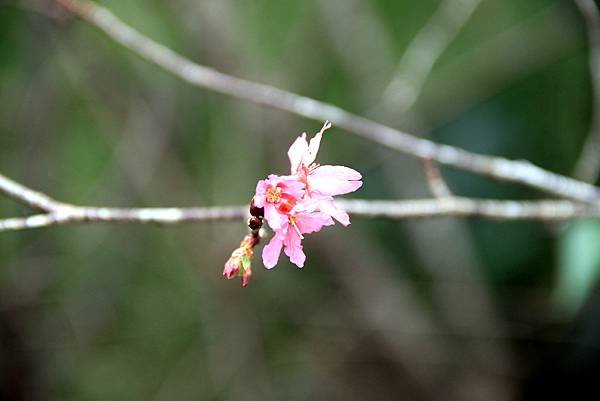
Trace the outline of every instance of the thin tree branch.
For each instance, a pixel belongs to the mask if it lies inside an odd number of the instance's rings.
[[[0,231],[11,231],[59,225],[86,223],[144,223],[167,224],[178,224],[188,222],[240,220],[245,216],[247,208],[242,206],[224,207],[167,208],[135,208],[127,209],[123,208],[91,207],[70,205],[45,214],[39,214],[22,218],[12,218],[0,220]]]
[[[590,70],[593,94],[593,100],[592,119],[588,136],[582,149],[582,153],[576,165],[575,176],[582,181],[591,182],[595,182],[600,172],[600,12],[594,0],[575,0],[586,24],[589,44],[589,66]]]
[[[495,220],[543,220],[556,221],[587,217],[592,218],[600,217],[600,205],[580,204],[565,200],[519,201],[513,201],[477,199],[458,197],[448,197],[446,198],[406,200],[342,200],[336,201],[336,205],[356,217],[371,218],[405,219],[414,218],[427,218],[448,216],[463,217],[480,217]]]
[[[427,182],[429,188],[431,192],[435,197],[440,198],[444,198],[452,196],[452,194],[442,176],[437,164],[433,160],[429,159],[424,159],[424,169]]]
[[[480,217],[494,220],[505,221],[532,220],[560,221],[578,218],[600,218],[600,207],[596,205],[577,204],[567,200],[523,201],[482,200],[456,197],[448,198],[403,200],[337,200],[336,205],[354,217],[394,219],[398,220],[420,218],[449,217]],[[158,208],[116,208],[67,205],[63,204],[60,208],[47,213],[18,218],[0,219],[0,231],[12,231],[62,225],[90,223],[126,223],[145,224],[149,223],[170,225],[195,222],[241,220],[247,215],[247,206],[178,208],[174,207]]]
[[[0,231],[20,230],[25,229],[67,224],[95,222],[118,223],[146,223],[173,224],[185,222],[228,220],[242,219],[245,215],[247,207],[202,207],[180,208],[117,208],[80,206],[55,200],[47,195],[29,188],[5,176],[0,173],[0,192],[22,204],[47,213],[19,218],[11,218],[0,220]]]
[[[34,209],[49,212],[54,211],[65,205],[53,199],[42,193],[33,190],[1,174],[0,175],[0,192],[17,201]]]
[[[121,208],[82,206],[61,202],[18,183],[0,174],[0,192],[8,195],[20,203],[47,212],[26,217],[1,219],[0,224],[0,231],[10,231],[69,224],[86,223],[138,223],[177,224],[189,222],[234,220],[246,217],[248,212],[248,206],[178,208],[174,207],[158,208]],[[457,197],[445,197],[436,199],[396,200],[337,200],[336,205],[356,217],[400,219],[451,216],[465,217],[474,216],[500,220],[564,220],[582,217],[591,217],[600,218],[600,204],[582,204],[567,200],[520,201],[481,200]]]
[[[526,161],[519,161],[477,154],[458,148],[429,141],[350,113],[336,106],[266,85],[234,77],[195,63],[146,37],[123,22],[107,9],[89,1],[71,0],[55,0],[56,3],[69,10],[102,30],[114,40],[140,56],[193,85],[295,114],[311,119],[321,121],[328,120],[341,127],[358,135],[377,143],[422,159],[432,159],[439,163],[502,180],[519,183],[570,199],[596,202],[600,197],[600,189],[592,185],[561,175],[547,171]]]

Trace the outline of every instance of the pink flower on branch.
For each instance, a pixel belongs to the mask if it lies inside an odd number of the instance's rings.
[[[346,227],[350,222],[347,213],[336,208],[333,202],[333,196],[345,194],[355,191],[362,186],[361,174],[354,170],[345,166],[321,165],[314,163],[319,149],[321,140],[324,132],[331,127],[331,123],[326,122],[320,131],[307,143],[305,132],[293,143],[288,151],[292,174],[301,182],[305,184],[306,196],[318,200],[320,205],[319,209],[337,220]]]
[[[274,232],[273,238],[263,249],[262,257],[265,267],[272,268],[277,264],[282,250],[289,257],[290,261],[299,267],[303,267],[306,259],[301,242],[305,234],[317,232],[326,226],[333,225],[335,219],[345,226],[350,225],[350,219],[346,212],[337,208],[333,202],[334,196],[353,192],[362,186],[361,174],[349,167],[332,165],[318,165],[315,161],[324,132],[332,126],[327,121],[320,131],[308,142],[304,133],[295,140],[288,151],[291,170],[290,175],[282,176],[272,174],[257,183],[256,190],[250,208],[251,216],[249,223],[252,241],[243,242],[225,265],[224,275],[228,278],[242,276],[243,285],[246,286],[251,275],[250,262],[252,251],[260,238],[259,233],[264,218]]]
[[[253,200],[254,205],[260,208],[264,208],[264,217],[267,221],[270,227],[274,230],[279,230],[287,220],[288,215],[305,194],[305,185],[294,177],[290,176],[279,176],[272,174],[265,180],[262,180],[257,183],[256,190]]]
[[[274,229],[275,234],[271,241],[264,247],[262,255],[263,263],[266,268],[272,268],[277,264],[282,248],[291,261],[299,267],[303,267],[306,258],[301,241],[305,237],[302,235],[320,231],[322,227],[334,224],[333,220],[327,214],[317,211],[302,210],[303,204],[301,201],[298,208],[293,210],[287,217],[287,221],[285,221],[279,229]]]
[[[320,165],[315,163],[316,158],[324,132],[332,126],[327,121],[320,131],[308,142],[304,133],[295,140],[288,151],[291,172],[289,176],[269,176],[268,180],[259,182],[254,200],[256,204],[265,205],[265,218],[275,234],[272,240],[263,250],[263,263],[268,269],[276,266],[282,248],[292,263],[300,267],[304,266],[305,256],[301,243],[304,234],[316,232],[325,226],[334,224],[332,218],[347,226],[350,222],[348,214],[337,208],[333,202],[333,196],[354,192],[362,185],[361,174],[350,168],[342,166]]]
[[[331,123],[326,122],[320,131],[308,143],[306,139],[306,132],[297,138],[288,151],[288,157],[290,161],[291,169],[291,174],[296,176],[299,180],[307,185],[307,194],[317,193],[331,196],[345,194],[355,191],[362,186],[361,178],[361,174],[354,170],[344,166],[320,165],[315,162],[320,145],[321,140],[324,132],[331,127]]]

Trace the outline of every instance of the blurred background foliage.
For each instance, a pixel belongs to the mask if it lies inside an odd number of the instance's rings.
[[[399,222],[355,219],[348,229],[332,228],[305,239],[308,263],[302,271],[282,259],[277,269],[267,271],[255,260],[253,283],[245,290],[221,277],[222,265],[245,232],[244,222],[195,224],[175,227],[95,225],[61,227],[2,234],[0,238],[0,398],[6,400],[531,400],[572,393],[592,384],[600,362],[600,300],[598,290],[600,224],[590,221],[565,224],[511,223],[447,218]],[[143,33],[198,62],[238,76],[270,84],[325,101],[410,132],[477,152],[529,160],[556,172],[571,175],[592,117],[586,29],[573,2],[554,0],[484,0],[433,69],[413,107],[401,114],[381,102],[383,93],[409,43],[440,5],[440,1],[356,0],[173,0],[99,1]],[[49,0],[0,1],[0,172],[32,187],[73,203],[118,206],[232,205],[250,201],[256,181],[272,172],[286,172],[286,148],[301,131],[315,132],[321,124],[189,86],[118,46],[96,29],[54,9]],[[324,142],[319,160],[351,166],[363,173],[365,185],[355,197],[392,199],[429,196],[420,163],[334,128]],[[538,192],[449,169],[442,170],[452,192],[467,196],[512,199],[539,198]],[[7,217],[29,213],[22,205],[0,198],[0,212]]]

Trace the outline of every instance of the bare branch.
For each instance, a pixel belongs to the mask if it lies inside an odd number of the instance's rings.
[[[394,112],[402,114],[411,108],[417,99],[426,80],[435,64],[469,19],[481,2],[481,0],[444,0],[429,20],[418,32],[407,48],[398,65],[395,76],[389,83],[384,91],[384,100]]]
[[[128,209],[118,208],[69,206],[46,214],[39,214],[22,218],[12,218],[0,220],[0,231],[11,231],[59,225],[83,223],[144,223],[167,224],[178,224],[188,222],[211,221],[241,220],[245,215],[247,207],[229,207],[165,208],[138,208]]]
[[[185,222],[234,220],[244,218],[247,207],[203,207],[181,208],[119,208],[79,206],[58,201],[44,194],[31,189],[5,176],[0,173],[0,192],[29,207],[40,210],[46,213],[20,218],[12,218],[0,220],[0,231],[19,230],[57,225],[92,222],[123,223],[144,223],[173,224]]]
[[[0,175],[0,193],[2,193],[13,199],[34,209],[50,212],[59,208],[64,205],[42,193],[33,190],[1,174]]]
[[[440,198],[444,198],[448,197],[452,195],[442,176],[438,166],[433,160],[429,159],[424,159],[424,167],[426,179],[430,190],[435,197]]]
[[[527,220],[537,220],[558,221],[579,218],[600,218],[600,207],[595,205],[577,204],[567,200],[525,201],[481,200],[467,198],[449,197],[450,198],[402,200],[337,200],[336,205],[354,217],[396,219],[432,218],[449,216],[462,217],[479,217],[504,221]],[[0,231],[11,231],[70,224],[95,223],[126,223],[145,224],[149,223],[170,225],[195,222],[241,220],[247,215],[248,206],[175,208],[118,208],[63,205],[58,209],[47,213],[20,218],[0,219]]]
[[[592,119],[589,133],[576,166],[575,174],[578,179],[588,182],[593,182],[597,179],[600,172],[600,12],[594,0],[574,0],[580,10],[586,24],[589,43],[589,65],[590,69],[593,93],[593,102]]]
[[[42,193],[35,191],[0,174],[0,193],[6,194],[20,203],[47,212],[27,217],[0,219],[0,231],[11,231],[59,225],[85,223],[137,223],[176,224],[205,221],[241,220],[247,216],[249,206],[172,208],[120,208],[85,206],[80,206],[58,201]],[[460,197],[446,196],[435,199],[395,200],[337,200],[336,205],[355,217],[399,219],[451,216],[463,217],[474,216],[500,220],[565,220],[583,217],[600,218],[600,204],[582,204],[567,200],[525,201],[480,200]]]
[[[400,219],[441,217],[445,216],[466,217],[479,217],[498,220],[543,220],[556,221],[587,217],[592,218],[600,217],[600,207],[596,205],[580,204],[565,200],[521,201],[487,200],[458,197],[450,197],[435,199],[397,200],[342,200],[336,201],[336,205],[356,217]]]
[[[550,172],[525,161],[516,161],[473,153],[462,149],[429,141],[350,113],[336,106],[266,85],[234,77],[195,63],[146,37],[120,20],[107,9],[89,1],[71,0],[55,0],[58,4],[83,18],[103,31],[114,40],[147,60],[159,66],[190,84],[249,101],[286,111],[311,119],[321,121],[328,120],[343,128],[367,139],[393,149],[424,159],[429,158],[443,164],[502,180],[519,183],[570,199],[589,202],[600,199],[600,189],[592,185]]]
[[[0,231],[9,231],[77,223],[140,223],[173,224],[204,221],[220,221],[242,219],[247,215],[248,206],[173,208],[120,208],[81,206],[60,202],[24,186],[0,174],[0,191],[21,203],[44,211],[47,213],[19,218],[11,218],[0,220]],[[476,216],[501,220],[521,220],[528,219],[551,220],[563,220],[581,217],[600,217],[600,205],[581,204],[566,200],[550,201],[516,201],[482,200],[454,197],[445,197],[436,199],[398,200],[338,200],[336,205],[356,217],[402,219],[448,216]]]

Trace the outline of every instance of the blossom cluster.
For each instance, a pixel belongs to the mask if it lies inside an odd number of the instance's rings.
[[[351,224],[347,213],[337,208],[333,202],[333,196],[354,192],[362,186],[361,174],[349,167],[333,165],[320,165],[315,162],[320,143],[324,132],[332,126],[327,121],[320,131],[308,142],[304,133],[296,139],[289,149],[288,156],[291,167],[289,175],[269,175],[267,179],[258,182],[253,200],[254,207],[264,209],[264,218],[274,232],[274,236],[263,250],[262,257],[265,268],[273,268],[277,263],[282,250],[297,267],[303,267],[306,259],[301,241],[306,234],[320,231],[325,226],[334,225],[334,219],[345,226]]]

